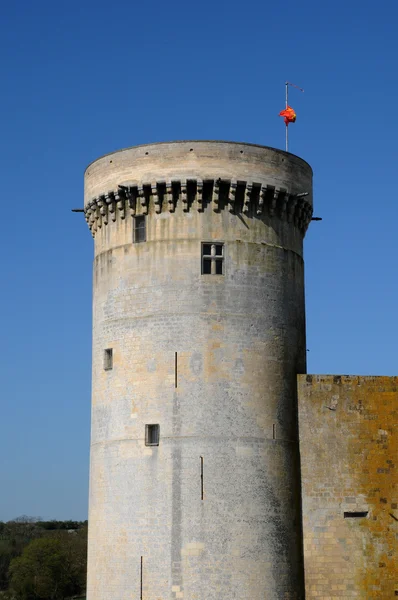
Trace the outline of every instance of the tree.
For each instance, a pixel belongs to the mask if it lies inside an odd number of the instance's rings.
[[[34,538],[42,536],[43,531],[38,528],[34,518],[23,516],[6,523],[0,522],[0,590],[3,591],[8,588],[8,573],[11,560],[21,554],[25,546]]]
[[[53,536],[33,540],[25,548],[21,556],[12,560],[9,571],[10,577],[10,589],[19,600],[62,600],[66,597],[81,593],[84,589],[86,566],[86,533],[82,531],[80,535],[73,535],[66,533],[58,533]]]
[[[74,594],[79,594],[85,591],[86,587],[87,567],[87,527],[80,529],[72,534],[58,534],[63,537],[63,542],[66,555],[66,562],[71,584],[74,590]]]

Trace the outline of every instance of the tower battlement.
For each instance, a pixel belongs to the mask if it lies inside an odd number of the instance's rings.
[[[294,223],[304,236],[312,215],[311,179],[312,171],[308,164],[293,155],[267,147],[229,142],[187,141],[138,146],[107,155],[94,162],[87,168],[85,178],[85,217],[93,235],[103,226],[129,216],[152,214],[173,213],[179,209],[183,212],[212,210],[217,213],[226,209],[230,212],[260,218],[264,215],[280,218]]]
[[[216,180],[198,179],[192,177],[186,180],[128,183],[119,184],[118,188],[91,200],[85,207],[85,217],[93,237],[98,229],[119,218],[123,220],[128,216],[145,215],[152,213],[158,214],[165,212],[174,213],[177,206],[181,205],[183,213],[192,210],[201,212],[207,209],[218,212],[227,208],[231,213],[251,215],[261,218],[263,213],[293,222],[304,235],[307,229],[312,216],[312,206],[306,199],[294,194],[289,194],[285,188],[276,188],[271,185],[264,185],[258,182],[238,181],[220,177]]]

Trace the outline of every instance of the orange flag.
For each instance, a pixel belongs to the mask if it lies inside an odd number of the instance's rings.
[[[287,127],[289,123],[294,123],[296,120],[296,114],[293,108],[289,106],[288,106],[278,114],[283,117],[284,117],[284,121]]]

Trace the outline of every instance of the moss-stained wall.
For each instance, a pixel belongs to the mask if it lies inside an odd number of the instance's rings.
[[[397,548],[398,542],[398,486],[397,475],[398,447],[397,440],[398,418],[398,377],[316,376],[302,374],[299,378],[299,421],[302,479],[306,600],[353,598],[367,600],[377,598],[385,600],[398,596]],[[366,513],[366,517],[353,516],[352,513]]]

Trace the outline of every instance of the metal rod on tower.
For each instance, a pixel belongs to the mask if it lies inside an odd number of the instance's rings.
[[[286,123],[285,126],[285,132],[286,130],[285,137],[285,141],[286,153],[288,150],[288,123]],[[288,87],[289,83],[287,81],[285,84],[286,91],[285,98],[285,107],[287,110],[288,104]]]
[[[289,85],[296,88],[297,89],[302,92],[304,92],[304,89],[303,89],[298,86],[287,81],[285,83],[285,108],[287,111],[288,105],[288,91]],[[285,121],[286,130],[285,135],[285,143],[286,151],[288,151],[288,127],[289,121]]]

